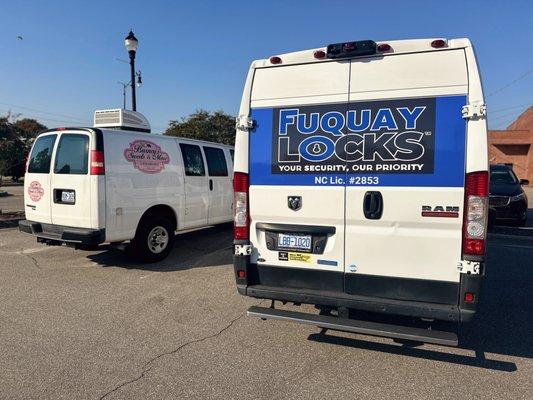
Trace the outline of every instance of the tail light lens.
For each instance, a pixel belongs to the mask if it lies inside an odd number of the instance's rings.
[[[249,240],[249,182],[248,174],[245,173],[235,172],[234,177],[234,239],[239,240]]]
[[[105,168],[104,155],[103,151],[92,150],[91,153],[90,174],[93,175],[105,175]]]
[[[486,233],[488,209],[488,171],[473,172],[466,175],[464,216],[463,227],[463,255],[468,256],[483,256],[485,252]]]

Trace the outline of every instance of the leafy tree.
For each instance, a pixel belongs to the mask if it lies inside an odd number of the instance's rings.
[[[10,120],[11,118],[11,113],[6,116],[0,117],[0,140],[5,139],[11,140],[17,137],[17,132]]]
[[[24,118],[19,120],[17,115],[13,115],[9,113],[5,116],[0,118],[0,186],[2,176],[11,176],[14,181],[18,181],[19,178],[24,175],[25,165],[25,161],[35,137],[39,132],[45,130],[46,126],[33,119]]]
[[[23,119],[17,120],[13,123],[14,128],[19,131],[19,133],[26,138],[34,138],[41,132],[48,128],[34,119],[28,118]]]
[[[187,117],[182,118],[181,121],[175,120],[170,121],[169,126],[164,134],[166,135],[197,139],[226,144],[234,144],[235,138],[235,118],[221,111],[210,112],[205,110],[200,109]]]
[[[25,163],[25,159],[30,147],[24,141],[19,138],[16,138],[11,140],[7,139],[0,139],[0,175],[11,176],[14,181],[18,181],[19,178],[24,175]]]

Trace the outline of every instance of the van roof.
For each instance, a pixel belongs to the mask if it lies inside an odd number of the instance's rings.
[[[39,135],[46,134],[54,132],[73,131],[83,131],[90,132],[99,131],[107,133],[116,134],[134,134],[140,136],[144,136],[148,138],[152,138],[155,136],[169,140],[174,140],[178,139],[181,141],[187,141],[197,143],[207,144],[220,146],[224,146],[229,148],[233,148],[235,146],[226,144],[196,139],[174,136],[166,136],[162,134],[151,133],[143,132],[132,130],[110,129],[90,127],[61,127],[47,130],[39,133]]]
[[[426,39],[419,39],[380,41],[376,41],[376,45],[387,44],[391,47],[389,51],[379,52],[370,56],[361,56],[364,57],[378,57],[402,54],[423,52],[436,51],[444,51],[452,49],[466,48],[472,46],[470,40],[466,38],[451,39],[441,38],[430,38]],[[327,44],[326,46],[317,48],[300,51],[274,55],[282,60],[276,64],[271,62],[271,59],[260,59],[252,62],[252,68],[257,68],[276,67],[293,64],[334,61],[340,59],[333,59],[325,58],[318,59],[313,55],[317,51],[327,52]],[[442,40],[446,43],[443,47],[437,48],[432,47],[432,42],[438,40]],[[347,57],[350,58],[358,58],[356,57]]]

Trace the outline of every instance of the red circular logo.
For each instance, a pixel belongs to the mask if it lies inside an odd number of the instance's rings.
[[[44,190],[41,185],[38,181],[32,181],[29,185],[27,191],[28,195],[29,195],[31,200],[35,202],[37,202],[42,198],[44,194]]]
[[[124,150],[124,157],[130,162],[132,162],[134,167],[140,171],[146,173],[155,174],[160,172],[165,168],[165,164],[169,164],[170,159],[168,153],[164,152],[158,144],[145,140],[136,140],[130,144],[130,147]]]

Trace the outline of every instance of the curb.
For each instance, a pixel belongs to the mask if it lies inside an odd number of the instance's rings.
[[[0,229],[10,228],[17,227],[20,220],[25,219],[22,217],[17,217],[15,218],[3,220],[0,220]]]

